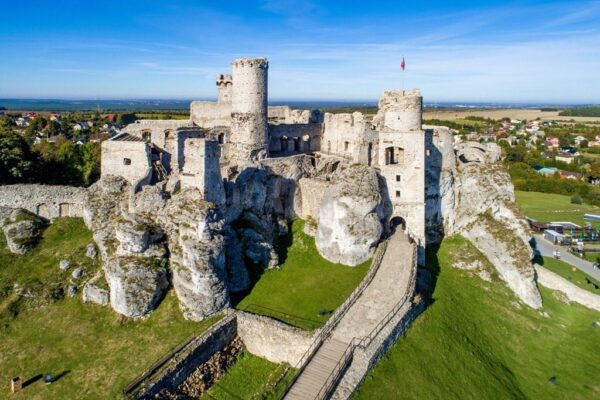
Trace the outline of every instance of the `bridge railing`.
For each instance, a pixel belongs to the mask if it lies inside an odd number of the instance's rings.
[[[370,268],[366,276],[345,301],[336,310],[325,325],[317,335],[309,347],[294,367],[298,370],[297,371],[290,383],[287,386],[281,397],[282,399],[286,395],[302,373],[307,365],[318,349],[329,335],[337,324],[356,300],[370,283],[378,270],[388,245],[389,238],[384,239],[377,248]]]
[[[395,305],[379,322],[371,331],[369,334],[361,338],[353,338],[340,359],[328,377],[315,398],[320,400],[327,398],[338,382],[343,372],[347,367],[351,361],[357,347],[366,348],[389,322],[405,306],[408,301],[412,300],[416,283],[416,279],[418,256],[418,251],[416,243],[409,236],[409,240],[413,247],[410,273],[408,283],[408,287],[413,289],[406,291],[402,297]]]

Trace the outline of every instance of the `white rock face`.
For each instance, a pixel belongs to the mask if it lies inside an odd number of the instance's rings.
[[[372,255],[383,232],[383,227],[381,221],[383,217],[383,209],[381,191],[377,175],[373,169],[365,166],[353,165],[340,173],[333,184],[328,188],[323,198],[318,216],[318,225],[316,235],[316,245],[319,252],[323,257],[331,261],[351,266],[355,266],[369,259]]]
[[[437,150],[440,155],[441,172],[436,176],[434,167],[428,166],[431,170],[428,179],[438,179],[438,193],[433,186],[427,200],[429,209],[439,209],[439,214],[430,216],[428,237],[432,242],[441,237],[442,232],[447,235],[460,234],[470,240],[492,263],[502,278],[521,300],[533,308],[539,308],[543,305],[535,281],[535,272],[531,264],[533,253],[529,244],[530,236],[527,224],[519,208],[515,205],[514,190],[509,175],[500,162],[501,153],[498,145],[469,142],[457,144],[455,160],[449,152],[448,147],[452,148],[452,142],[445,133],[443,138],[438,137]]]
[[[227,279],[225,241],[222,234],[224,227],[224,220],[219,211],[212,203],[207,203],[202,200],[199,191],[190,188],[183,190],[172,198],[164,209],[160,211],[159,221],[167,233],[169,240],[169,248],[171,252],[170,263],[172,274],[172,282],[178,298],[180,307],[186,319],[199,321],[229,306],[229,295],[227,285]]]
[[[155,258],[144,258],[140,257],[130,258],[117,258],[112,259],[104,265],[106,279],[110,288],[110,302],[113,309],[117,312],[129,317],[140,317],[153,311],[156,305],[163,295],[168,286],[168,282],[165,268],[158,264]]]
[[[129,184],[120,178],[108,177],[98,182],[89,189],[84,214],[85,223],[94,231],[94,239],[99,248],[106,280],[110,289],[110,304],[115,311],[129,317],[138,317],[151,313],[162,298],[169,285],[166,267],[167,262],[166,258],[167,252],[164,233],[148,214],[129,214]],[[99,294],[103,301],[104,294]]]
[[[573,301],[600,312],[600,296],[579,287],[551,271],[539,265],[535,265],[538,283],[548,288],[562,292],[569,301]]]

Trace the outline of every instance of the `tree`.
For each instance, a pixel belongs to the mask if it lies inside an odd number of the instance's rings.
[[[99,144],[90,142],[80,146],[81,154],[81,164],[80,169],[84,185],[88,186],[97,180],[100,175],[100,171],[101,149]]]
[[[2,184],[29,181],[34,173],[35,165],[35,156],[32,152],[26,140],[20,136],[12,133],[8,134],[2,133],[0,136],[0,182]]]

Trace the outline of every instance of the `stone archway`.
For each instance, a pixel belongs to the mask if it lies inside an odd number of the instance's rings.
[[[406,224],[405,219],[399,216],[395,216],[390,219],[389,225],[392,232],[393,232],[399,227],[403,230],[407,229],[406,228]]]

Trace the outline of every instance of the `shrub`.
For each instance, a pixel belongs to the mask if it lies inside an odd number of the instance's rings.
[[[576,194],[572,196],[570,202],[573,204],[582,204],[582,200],[580,196],[577,194]]]

